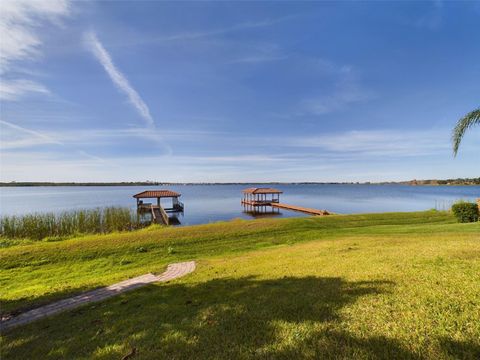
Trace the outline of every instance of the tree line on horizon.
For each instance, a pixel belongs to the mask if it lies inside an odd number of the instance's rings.
[[[28,182],[22,181],[0,182],[0,187],[24,187],[47,186],[164,186],[187,185],[274,185],[313,185],[317,184],[330,185],[393,185],[397,184],[404,185],[480,185],[480,177],[476,178],[462,178],[440,179],[433,179],[398,181],[370,182],[269,182],[229,183],[209,183],[195,182],[185,183],[163,182],[155,182],[151,181],[143,182],[60,182]]]

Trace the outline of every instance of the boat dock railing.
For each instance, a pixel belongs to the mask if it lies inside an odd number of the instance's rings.
[[[151,213],[152,217],[152,222],[157,223],[162,223],[166,225],[169,225],[169,217],[164,208],[160,206],[155,206],[151,204],[150,204],[149,208],[148,208]],[[147,207],[143,206],[142,208],[144,209]]]
[[[158,208],[161,215],[163,221],[165,225],[169,225],[169,217],[165,210],[162,206],[159,206]]]

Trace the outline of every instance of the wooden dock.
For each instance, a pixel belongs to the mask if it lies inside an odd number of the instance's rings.
[[[278,201],[268,201],[242,200],[242,204],[245,205],[254,207],[271,206],[272,208],[276,208],[300,212],[312,215],[319,216],[330,215],[329,211],[310,208],[308,208],[292,205],[276,202]]]
[[[151,217],[152,222],[166,225],[175,224],[180,224],[179,220],[175,216],[170,218],[167,213],[183,213],[184,209],[184,204],[178,199],[182,194],[169,190],[147,190],[133,196],[137,202],[137,212],[146,212],[151,213],[152,219]],[[172,206],[168,208],[162,207],[160,200],[163,198],[172,198]],[[144,203],[142,199],[156,199],[156,205],[149,203]]]
[[[150,209],[152,216],[152,218],[153,222],[158,223],[162,223],[165,225],[169,225],[169,217],[165,210],[164,210],[162,206],[158,206],[150,205]]]
[[[255,212],[255,209],[267,207],[295,211],[317,216],[331,215],[328,211],[309,208],[280,203],[280,195],[284,191],[272,188],[252,188],[243,189],[243,199],[240,201],[246,210],[251,212]]]
[[[328,211],[302,207],[281,203],[271,203],[271,205],[270,206],[283,209],[300,212],[305,213],[312,215],[319,216],[329,215],[330,214]]]

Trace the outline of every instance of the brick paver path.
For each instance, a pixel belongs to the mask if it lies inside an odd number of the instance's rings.
[[[168,265],[167,270],[159,276],[150,273],[123,281],[106,287],[83,293],[79,295],[52,303],[23,313],[1,323],[1,330],[4,331],[20,325],[22,325],[68,310],[93,302],[101,301],[111,297],[146,285],[155,282],[164,282],[178,278],[194,271],[196,266],[194,261],[189,262],[177,263]]]

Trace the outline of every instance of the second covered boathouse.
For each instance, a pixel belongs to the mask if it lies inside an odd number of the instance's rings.
[[[274,203],[279,203],[280,195],[283,191],[272,188],[248,188],[243,190],[243,197],[242,204],[246,205],[257,206],[268,206]]]

